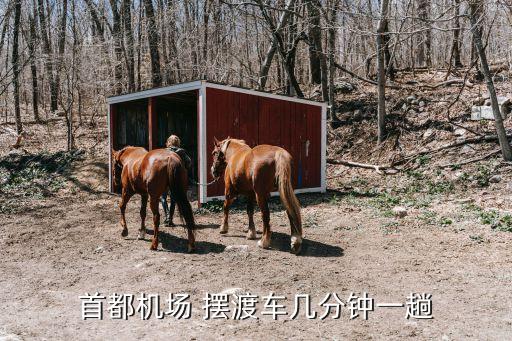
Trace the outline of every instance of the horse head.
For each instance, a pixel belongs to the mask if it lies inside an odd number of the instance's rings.
[[[121,177],[123,166],[121,159],[121,155],[124,150],[126,147],[122,149],[117,151],[116,152],[113,148],[112,150],[112,154],[113,172],[113,182],[115,187],[121,186],[120,185],[121,181]]]
[[[213,161],[211,169],[211,173],[214,179],[219,179],[224,172],[226,168],[227,164],[226,157],[226,151],[228,147],[230,142],[230,138],[224,139],[226,140],[219,141],[214,137],[214,148],[212,153]]]

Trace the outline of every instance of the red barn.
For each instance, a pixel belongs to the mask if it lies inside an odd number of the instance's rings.
[[[167,137],[173,133],[181,137],[182,145],[190,154],[194,164],[194,174],[196,179],[203,184],[213,180],[209,170],[211,166],[214,137],[220,140],[228,136],[243,139],[251,146],[262,144],[269,144],[281,146],[290,152],[294,159],[293,176],[294,185],[297,193],[312,192],[326,192],[326,104],[313,101],[202,81],[194,81],[185,83],[107,98],[109,109],[108,117],[110,149],[110,167],[112,168],[111,149],[117,150],[127,145],[142,146],[149,150],[164,147]],[[222,199],[224,184],[219,182],[207,187],[198,185],[198,203],[204,203],[215,198]],[[112,191],[112,169],[110,169],[110,182]]]

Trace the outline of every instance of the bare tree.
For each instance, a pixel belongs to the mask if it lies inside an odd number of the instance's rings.
[[[110,0],[110,4],[112,12],[113,22],[111,28],[114,44],[114,53],[116,57],[114,68],[114,90],[115,94],[120,94],[122,91],[123,76],[122,73],[122,57],[123,45],[121,27],[121,19],[120,12],[118,6],[118,0]]]
[[[154,10],[152,0],[143,0],[145,8],[147,21],[147,33],[148,39],[149,49],[151,60],[151,69],[152,83],[155,87],[161,85],[162,81],[160,66],[159,39],[158,33],[156,29]]]
[[[461,59],[461,55],[460,51],[461,45],[461,35],[460,12],[460,0],[454,0],[454,13],[455,15],[454,19],[453,42],[452,46],[453,52],[453,65],[458,68],[463,66]]]
[[[294,70],[295,54],[296,45],[299,41],[299,37],[295,37],[295,39],[292,39],[292,45],[287,52],[284,40],[282,35],[277,28],[274,23],[267,11],[266,6],[262,0],[256,0],[260,8],[263,17],[271,32],[273,40],[276,40],[276,47],[284,63],[284,68],[287,75],[287,79],[294,91],[298,97],[305,97],[296,78]],[[290,8],[288,9],[293,10],[295,7],[295,0],[289,0]]]
[[[486,81],[494,116],[496,129],[503,157],[507,161],[512,161],[512,153],[505,130],[496,93],[487,58],[481,35],[480,22],[481,18],[478,14],[482,12],[478,8],[484,5],[484,1],[478,0],[469,0],[470,17],[471,27],[475,48],[481,63],[481,69]]]
[[[260,68],[259,75],[259,88],[264,90],[268,77],[268,75],[274,56],[279,44],[275,34],[273,34],[272,38],[263,62]],[[275,28],[276,34],[281,34],[282,30],[288,23],[289,18],[292,14],[292,9],[295,5],[295,0],[287,0],[284,10],[281,15],[278,23]]]
[[[123,31],[126,41],[125,45],[125,49],[126,71],[128,79],[128,91],[132,93],[135,89],[135,71],[134,48],[134,40],[132,27],[131,4],[131,0],[122,0],[122,13]]]
[[[44,54],[45,60],[46,71],[49,84],[50,88],[50,108],[52,112],[56,111],[58,107],[58,87],[55,78],[54,74],[53,61],[53,54],[49,35],[50,33],[49,28],[47,22],[48,20],[46,14],[44,2],[43,0],[38,0],[38,13],[40,24],[40,33],[42,40],[42,49]]]
[[[35,16],[29,13],[28,18],[29,29],[24,31],[24,36],[26,41],[29,54],[30,64],[31,77],[32,81],[32,107],[34,119],[35,122],[40,122],[41,120],[39,114],[39,98],[38,77],[36,59],[36,44],[38,43],[37,38],[37,30]]]
[[[382,143],[384,141],[386,132],[386,100],[385,96],[386,80],[385,48],[388,22],[389,0],[381,0],[380,12],[380,16],[377,31],[377,58],[378,80],[378,143]]]
[[[13,39],[12,56],[11,60],[13,72],[13,81],[14,93],[13,91],[14,99],[15,118],[16,124],[16,129],[19,136],[22,133],[23,129],[21,118],[20,109],[20,91],[19,76],[20,72],[19,57],[19,38],[21,15],[21,0],[14,0],[14,14],[13,35]]]
[[[431,32],[429,19],[430,5],[430,0],[418,0],[417,4],[418,16],[421,21],[425,26],[423,26],[421,34],[419,35],[419,39],[420,39],[418,48],[417,61],[419,66],[425,66],[430,67],[432,66],[431,53]]]

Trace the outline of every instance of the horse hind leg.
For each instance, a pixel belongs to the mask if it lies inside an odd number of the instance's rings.
[[[268,200],[267,196],[263,195],[258,195],[257,193],[256,198],[259,207],[262,214],[263,226],[263,233],[262,238],[258,242],[258,246],[262,248],[269,248],[270,244],[271,237],[270,222],[270,213],[268,205]]]
[[[150,208],[152,212],[153,216],[153,221],[154,229],[151,246],[150,249],[153,250],[157,250],[158,245],[159,223],[160,223],[159,204],[158,197],[151,197],[149,198],[150,204]]]
[[[291,252],[295,254],[299,254],[302,248],[302,232],[296,232],[300,230],[298,226],[296,226],[296,222],[287,210],[287,215],[290,223],[291,229]]]
[[[140,216],[141,218],[141,225],[139,230],[138,239],[143,240],[145,237],[146,230],[145,227],[145,221],[147,213],[147,211],[148,195],[142,195],[141,200]]]
[[[247,234],[247,239],[252,240],[252,239],[256,239],[256,231],[253,217],[254,215],[254,199],[255,201],[254,195],[249,195],[251,196],[248,196],[247,208],[247,212],[249,221],[249,224]]]
[[[128,201],[129,201],[132,195],[127,191],[123,189],[121,199],[119,206],[121,213],[121,225],[123,229],[121,235],[125,238],[128,234],[128,232],[126,220],[125,213]]]
[[[232,204],[235,199],[235,198],[226,195],[226,198],[223,205],[223,214],[224,212],[223,222],[221,227],[220,234],[225,234],[228,232],[229,228],[228,218],[229,214],[229,208]]]

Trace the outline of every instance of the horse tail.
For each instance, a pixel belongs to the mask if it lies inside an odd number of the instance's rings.
[[[187,172],[182,162],[177,162],[176,158],[170,157],[168,161],[169,188],[171,197],[176,201],[180,215],[185,221],[187,230],[194,231],[196,228],[193,212],[187,197],[187,182],[188,184]]]
[[[290,221],[292,235],[301,238],[303,237],[301,218],[300,205],[296,197],[292,186],[291,175],[292,156],[284,149],[281,149],[276,152],[275,160],[276,168],[276,175],[281,202],[285,208]]]

